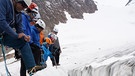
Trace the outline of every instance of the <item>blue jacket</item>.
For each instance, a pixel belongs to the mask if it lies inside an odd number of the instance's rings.
[[[27,35],[31,36],[32,34],[32,32],[30,22],[30,18],[27,14],[23,13],[22,14],[22,26],[23,32]],[[31,38],[30,43],[32,43],[33,42]]]
[[[35,26],[31,26],[32,33],[31,36],[32,42],[41,48],[39,40],[40,40],[39,34],[40,34],[36,27]]]
[[[23,32],[21,26],[22,26],[21,23],[21,14],[14,11],[14,8],[12,2],[11,1],[13,0],[0,0],[0,34],[4,32],[13,37],[16,38],[18,37],[18,34],[16,33],[19,33]],[[14,27],[16,30],[16,32],[12,29]]]

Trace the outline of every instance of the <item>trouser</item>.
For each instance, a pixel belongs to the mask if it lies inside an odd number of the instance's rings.
[[[2,40],[4,44],[5,45],[10,47],[19,49],[21,53],[22,58],[26,67],[26,69],[29,69],[35,66],[36,65],[35,62],[31,49],[29,43],[28,43],[23,39],[25,38],[17,39],[12,37],[6,34],[4,35],[3,36],[3,40]]]
[[[53,58],[51,58],[52,63],[53,67],[55,64],[56,66],[54,56]]]
[[[60,53],[55,53],[53,56],[53,58],[51,58],[52,63],[53,67],[54,65],[58,65],[59,63],[59,59]],[[55,58],[55,59],[54,60],[54,58]]]
[[[34,58],[37,65],[40,65],[41,57],[41,53],[40,48],[36,45],[34,44],[30,44],[30,48],[31,47]],[[20,76],[26,76],[26,70],[24,62],[21,57],[21,65],[20,72]]]
[[[56,56],[55,54],[56,63],[59,64],[59,60],[60,54],[58,52]]]
[[[37,65],[40,65],[41,59],[41,52],[40,48],[36,45],[34,44],[30,44],[30,46],[32,50],[32,52],[34,56],[35,61]]]
[[[21,65],[20,72],[20,76],[26,76],[26,69],[23,59],[21,57]]]

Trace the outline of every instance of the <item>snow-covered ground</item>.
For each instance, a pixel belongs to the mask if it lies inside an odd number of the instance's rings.
[[[59,28],[59,32],[58,34],[61,46],[62,52],[60,58],[60,62],[61,66],[53,67],[52,67],[50,59],[47,60],[48,67],[45,69],[34,74],[33,76],[135,76],[134,71],[133,73],[135,60],[134,58],[135,52],[135,33],[134,35],[135,29],[135,12],[134,8],[135,6],[126,6],[125,8],[125,4],[129,1],[127,0],[96,0],[98,7],[98,11],[92,14],[84,14],[84,20],[75,19],[71,19],[69,15],[67,14],[68,19],[69,19],[67,23],[65,24],[59,24],[57,27]],[[13,76],[19,76],[20,61],[19,63],[19,61],[12,64],[8,64],[15,60],[14,59],[14,58],[7,60],[7,62],[9,70]],[[0,72],[0,76],[6,76],[5,72],[4,63],[0,61],[0,67],[1,65]]]

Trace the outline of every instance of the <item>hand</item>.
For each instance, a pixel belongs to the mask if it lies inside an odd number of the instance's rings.
[[[27,36],[25,35],[24,37],[25,41],[30,42],[30,36],[29,35]]]
[[[18,36],[18,38],[21,38],[25,36],[25,34],[23,33],[19,33]]]

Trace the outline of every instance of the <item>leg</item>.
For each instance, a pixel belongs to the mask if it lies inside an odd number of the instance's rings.
[[[21,53],[22,57],[23,60],[27,70],[28,69],[29,69],[35,66],[36,65],[35,62],[31,49],[28,43],[26,42],[25,41],[22,37],[22,39],[15,39],[12,37],[8,35],[4,35],[3,41],[4,45],[5,45],[15,48],[19,49]]]
[[[51,58],[52,64],[54,67],[55,63],[54,58],[55,57]]]
[[[23,59],[21,57],[21,65],[20,72],[20,76],[26,76],[26,69]]]
[[[55,56],[57,65],[59,64],[59,58],[60,54],[58,53],[57,52]]]
[[[32,51],[35,61],[37,65],[40,65],[41,57],[41,51],[39,47],[35,45],[31,45],[33,44],[29,45],[31,46]]]

